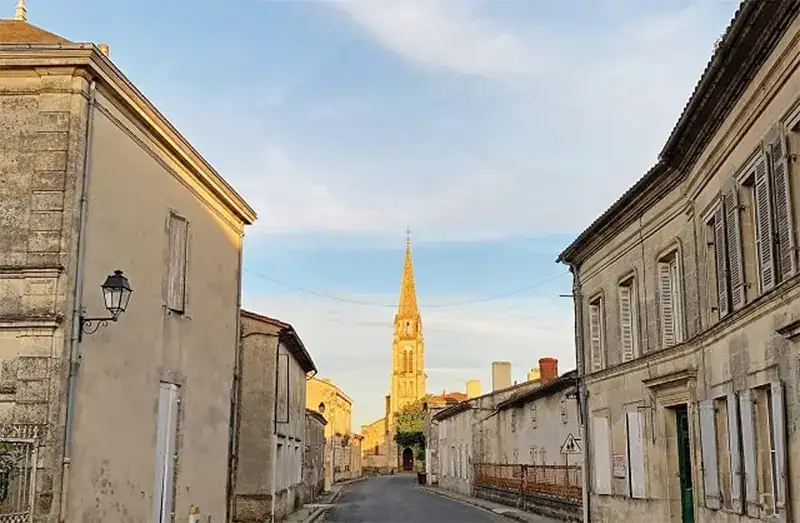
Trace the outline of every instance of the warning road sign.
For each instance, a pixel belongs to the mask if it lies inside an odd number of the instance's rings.
[[[575,438],[570,432],[565,441],[562,445],[560,450],[561,454],[570,455],[581,454],[580,440]]]

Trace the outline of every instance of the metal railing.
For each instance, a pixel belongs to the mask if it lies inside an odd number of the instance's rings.
[[[577,465],[539,465],[476,463],[474,467],[474,485],[478,486],[493,487],[515,492],[522,498],[527,494],[544,495],[565,500],[581,502],[582,498],[581,475],[581,467]]]

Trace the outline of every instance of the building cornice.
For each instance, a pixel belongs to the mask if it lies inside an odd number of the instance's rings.
[[[25,68],[44,69],[56,67],[83,68],[92,79],[107,87],[121,105],[137,117],[146,127],[189,171],[195,175],[203,186],[217,198],[239,219],[246,224],[252,224],[256,218],[256,213],[245,201],[132,83],[94,44],[55,45],[39,44],[10,45],[3,43],[0,47],[0,68]]]

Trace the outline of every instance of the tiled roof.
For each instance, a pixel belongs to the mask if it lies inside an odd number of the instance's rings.
[[[24,21],[0,19],[0,45],[5,44],[71,44],[72,42],[58,35],[49,32],[28,23]]]

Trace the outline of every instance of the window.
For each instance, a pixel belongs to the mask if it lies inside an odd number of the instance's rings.
[[[406,373],[412,373],[414,369],[413,366],[413,353],[411,348],[405,348],[403,355],[403,371]]]
[[[167,291],[167,308],[174,312],[183,313],[185,309],[188,239],[188,221],[184,218],[170,212],[168,225],[169,243],[169,257]]]
[[[638,337],[637,333],[638,327],[637,309],[638,305],[633,276],[621,282],[618,288],[620,324],[620,347],[622,352],[621,357],[622,362],[626,362],[639,356]]]
[[[534,403],[531,407],[531,423],[534,430],[537,426],[537,407]]]
[[[175,384],[162,382],[159,387],[157,428],[156,441],[156,468],[154,492],[153,521],[160,523],[171,522],[174,505],[174,490],[175,458],[177,451],[177,426],[179,399],[179,386]]]
[[[683,325],[681,295],[680,261],[679,252],[676,248],[658,261],[659,304],[660,309],[662,348],[668,348],[683,341]]]
[[[610,430],[608,417],[604,416],[596,416],[592,418],[592,426],[593,455],[594,465],[593,469],[594,475],[594,487],[595,493],[602,495],[611,495],[612,491],[611,484],[611,461]]]
[[[771,217],[773,230],[776,277],[776,283],[784,281],[795,274],[797,270],[797,253],[791,201],[791,193],[786,130],[783,125],[776,125],[768,135],[765,141],[765,147],[768,157],[768,183],[771,194]]]
[[[280,424],[285,424],[289,423],[289,396],[290,392],[289,387],[289,355],[281,342],[278,347],[278,362],[276,374],[277,386],[275,402],[276,402],[275,415],[275,423]]]
[[[645,490],[646,472],[644,458],[645,454],[644,449],[645,442],[643,432],[644,428],[643,415],[639,410],[626,413],[627,443],[628,465],[628,477],[630,497],[642,499],[645,498]]]
[[[596,296],[589,304],[589,313],[590,353],[591,371],[595,372],[603,369],[605,364],[604,322],[603,313],[604,315],[602,296]]]

